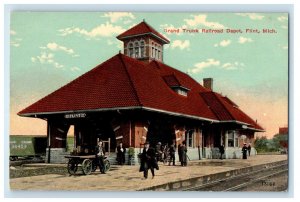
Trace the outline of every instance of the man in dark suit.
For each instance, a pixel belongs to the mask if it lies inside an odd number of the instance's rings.
[[[159,169],[158,166],[155,156],[155,150],[151,147],[150,146],[149,142],[147,142],[144,144],[144,148],[141,157],[141,163],[140,172],[144,171],[144,178],[147,179],[148,177],[148,171],[150,168],[152,175],[152,179],[153,179],[155,175],[154,171],[154,168]]]
[[[248,156],[250,156],[251,152],[251,143],[249,143],[247,148],[248,150]]]
[[[121,165],[125,164],[125,154],[126,150],[127,149],[123,148],[123,146],[121,142],[117,148],[117,160],[119,165]]]
[[[100,140],[97,145],[95,149],[95,151],[96,159],[100,169],[100,172],[103,172],[104,166],[104,165],[105,149],[103,145],[103,142]]]
[[[176,151],[174,143],[172,143],[169,149],[170,158],[169,163],[170,166],[171,162],[173,162],[173,167],[175,164],[175,153]]]
[[[187,166],[187,150],[186,143],[187,142],[183,141],[181,146],[180,149],[181,162],[181,166]]]
[[[182,158],[181,147],[183,145],[179,144],[178,146],[178,150],[179,162],[182,162]]]
[[[220,155],[220,159],[223,160],[223,156],[225,151],[224,146],[225,145],[220,145],[219,149]]]

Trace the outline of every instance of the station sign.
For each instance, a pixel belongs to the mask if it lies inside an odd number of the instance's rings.
[[[79,118],[85,118],[86,117],[86,113],[73,113],[71,114],[66,114],[65,113],[64,118],[68,119]]]
[[[246,125],[242,125],[243,130],[244,129],[247,129],[249,127]]]

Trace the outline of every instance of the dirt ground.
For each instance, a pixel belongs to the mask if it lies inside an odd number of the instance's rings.
[[[251,157],[246,160],[240,159],[212,160],[203,160],[190,162],[187,167],[181,167],[177,161],[177,166],[160,165],[160,169],[156,171],[156,175],[154,179],[152,179],[150,171],[148,180],[143,178],[143,173],[138,171],[140,166],[112,166],[110,171],[106,174],[102,174],[98,171],[95,172],[89,175],[82,175],[80,171],[78,175],[70,176],[67,172],[64,174],[49,174],[27,177],[14,178],[9,180],[11,190],[29,190],[34,191],[47,190],[77,190],[88,191],[92,190],[103,191],[132,191],[170,182],[177,181],[231,170],[239,168],[284,160],[287,160],[287,155],[260,155]]]

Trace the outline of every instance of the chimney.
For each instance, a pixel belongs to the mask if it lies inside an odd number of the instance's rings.
[[[203,81],[203,86],[208,89],[213,90],[213,78],[204,78]]]

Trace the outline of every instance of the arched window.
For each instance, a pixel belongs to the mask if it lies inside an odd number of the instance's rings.
[[[129,43],[128,46],[129,47],[129,51],[128,56],[133,57],[133,43]]]
[[[145,55],[145,42],[142,40],[140,43],[141,58],[142,57],[146,56]]]
[[[155,58],[160,60],[162,56],[162,52],[161,47],[160,45],[155,45]]]
[[[139,42],[135,42],[134,45],[134,57],[137,58],[140,56],[139,51]]]
[[[152,58],[155,58],[155,50],[154,43],[152,43]]]

